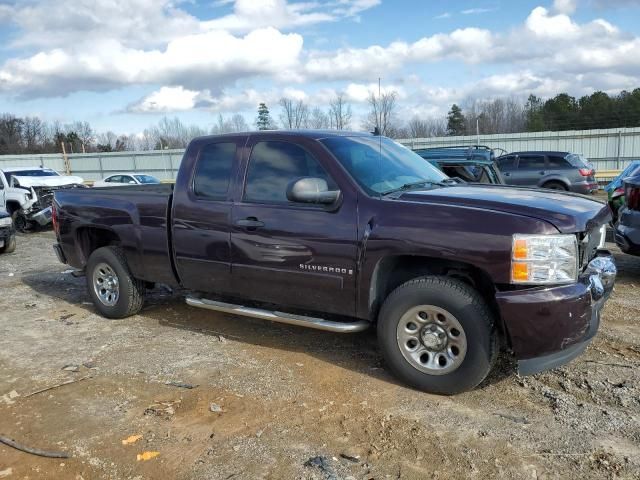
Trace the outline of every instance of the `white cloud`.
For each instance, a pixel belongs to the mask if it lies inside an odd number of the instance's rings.
[[[237,0],[225,3],[234,3],[234,13],[203,23],[203,27],[209,29],[222,29],[232,31],[249,31],[256,28],[269,26],[281,29],[286,29],[324,22],[336,21],[341,18],[357,17],[360,13],[379,4],[381,0],[336,0],[322,3],[317,2],[290,3],[285,0]]]
[[[459,13],[461,13],[464,15],[470,15],[486,13],[493,11],[495,9],[485,8],[472,8],[470,9],[463,10]]]
[[[32,96],[62,95],[77,90],[101,90],[135,84],[150,84],[157,83],[199,88],[214,84],[218,90],[240,78],[259,75],[276,76],[289,69],[295,69],[302,49],[303,39],[298,33],[284,34],[272,28],[253,30],[242,38],[223,31],[215,31],[183,36],[169,42],[164,50],[140,50],[126,47],[114,40],[99,41],[73,50],[56,49],[39,53],[24,59],[9,60],[0,69],[0,91],[15,92]]]
[[[574,13],[577,7],[577,0],[554,0],[553,7],[556,12],[563,14],[570,14]]]
[[[175,112],[193,109],[196,105],[196,101],[201,94],[197,91],[185,89],[181,86],[176,87],[163,87],[147,96],[134,105],[130,106],[129,111],[139,113]]]

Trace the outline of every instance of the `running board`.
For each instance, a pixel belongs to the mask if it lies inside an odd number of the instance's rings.
[[[370,322],[362,320],[353,322],[339,322],[306,316],[266,310],[221,302],[189,296],[186,299],[186,303],[191,306],[232,314],[273,321],[293,325],[302,326],[315,329],[340,333],[352,333],[361,332],[369,328]]]

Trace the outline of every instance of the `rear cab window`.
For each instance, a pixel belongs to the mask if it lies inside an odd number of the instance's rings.
[[[322,178],[327,182],[329,190],[337,190],[337,185],[315,158],[308,152],[300,146],[292,143],[281,141],[262,141],[255,144],[252,149],[248,166],[243,201],[254,203],[285,204],[290,203],[286,196],[287,187],[292,182],[304,177]]]
[[[236,154],[236,142],[220,142],[206,145],[201,150],[197,162],[193,179],[193,192],[198,198],[209,200],[226,200],[230,182],[230,178]]]

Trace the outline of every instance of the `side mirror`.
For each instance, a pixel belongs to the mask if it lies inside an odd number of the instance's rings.
[[[288,201],[302,203],[312,203],[326,205],[334,204],[338,199],[340,195],[340,190],[329,191],[327,181],[321,178],[305,177],[300,179],[293,181],[288,185],[286,194]]]

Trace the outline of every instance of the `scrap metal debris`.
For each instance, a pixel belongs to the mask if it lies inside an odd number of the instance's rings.
[[[122,445],[127,445],[132,444],[143,438],[143,435],[132,435],[122,440]]]
[[[172,381],[169,381],[165,382],[165,385],[175,386],[176,387],[188,389],[192,389],[197,387],[200,385],[196,385],[180,382]]]
[[[323,456],[314,456],[316,457],[309,458],[304,464],[305,467],[316,468],[320,469],[326,476],[326,480],[339,480],[335,472],[331,466],[327,458]]]
[[[158,401],[146,408],[143,415],[153,415],[163,417],[169,417],[173,415],[180,404],[182,400],[173,400],[169,401]]]
[[[66,385],[79,382],[87,379],[92,378],[92,375],[87,375],[89,376],[82,377],[78,379],[71,379],[55,385],[38,390],[30,393],[24,396],[24,398],[26,398],[37,394],[57,388]]]
[[[154,458],[160,455],[160,452],[156,451],[146,451],[140,454],[137,454],[137,461],[146,461]]]
[[[61,452],[48,451],[35,448],[29,447],[22,445],[6,436],[0,435],[0,442],[6,445],[16,449],[33,455],[51,458],[69,458],[69,455],[67,453]]]

